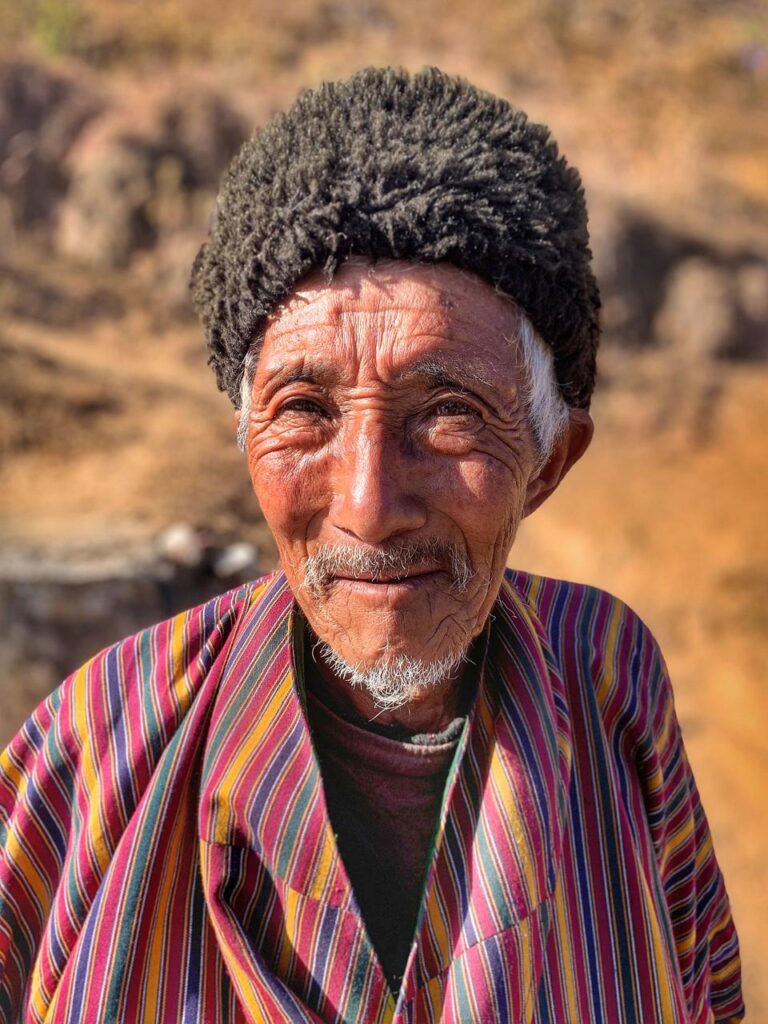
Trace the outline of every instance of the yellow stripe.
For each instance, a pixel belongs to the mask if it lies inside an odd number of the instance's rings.
[[[15,789],[17,794],[16,801],[18,803],[23,799],[29,780],[29,774],[22,768],[18,768],[10,756],[10,748],[7,748],[0,753],[0,771],[9,781]]]
[[[520,992],[523,997],[522,1020],[529,1021],[533,1011],[533,969],[531,955],[533,945],[531,938],[532,915],[530,915],[520,923],[518,935],[518,947],[522,953],[522,966],[520,980],[528,978],[528,982],[525,993]]]
[[[148,965],[147,980],[143,1008],[143,1019],[162,1020],[165,996],[165,986],[160,990],[161,971],[160,966],[167,958],[168,952],[163,925],[169,918],[169,908],[177,880],[185,874],[180,861],[179,853],[182,845],[182,838],[190,820],[194,820],[194,808],[189,807],[189,792],[187,792],[173,823],[173,833],[166,860],[166,870],[163,876],[162,886],[158,894],[151,929],[151,939],[145,961]]]
[[[489,770],[489,774],[501,820],[505,819],[515,838],[514,845],[520,859],[530,904],[535,904],[539,899],[534,860],[525,823],[525,816],[520,813],[519,795],[515,790],[509,775],[504,769],[498,746],[494,745]]]
[[[668,746],[670,732],[673,726],[674,720],[674,705],[670,699],[665,708],[665,713],[660,730],[655,741],[655,745],[658,752],[663,750]]]
[[[15,829],[11,829],[8,834],[5,853],[13,874],[23,877],[25,881],[33,891],[40,905],[44,917],[47,913],[51,896],[48,885],[37,864],[25,851],[19,840]]]
[[[669,861],[674,854],[690,837],[694,830],[694,823],[691,817],[687,816],[683,827],[663,845],[662,859],[665,863]]]
[[[174,677],[172,691],[182,713],[186,712],[192,701],[192,694],[186,670],[186,659],[185,654],[187,613],[181,613],[173,618],[170,624],[172,660],[172,669]]]
[[[432,1018],[437,1021],[441,1020],[444,1003],[446,975],[442,974],[430,979],[423,990],[425,993],[425,1000],[432,1011]]]
[[[658,980],[658,990],[662,1009],[661,1021],[675,1020],[675,1011],[671,993],[672,986],[668,968],[668,949],[658,919],[654,902],[649,890],[643,873],[639,872],[642,883],[643,895],[649,921],[651,944],[648,952],[652,954],[655,969],[654,973]],[[664,985],[665,980],[669,983]]]
[[[451,959],[449,936],[444,926],[441,910],[444,906],[444,902],[439,896],[436,885],[432,885],[430,889],[426,911],[429,927],[439,952],[439,961],[442,966],[449,963]]]
[[[713,852],[713,841],[711,833],[707,832],[706,836],[701,844],[697,849],[695,859],[695,870],[700,870],[705,861],[709,860],[710,856]],[[690,831],[694,830],[692,821],[690,825]]]
[[[295,940],[300,930],[300,915],[303,902],[300,895],[290,888],[286,887],[283,896],[283,926],[281,930],[280,945],[276,974],[281,978],[288,977],[290,959],[296,944]]]
[[[214,832],[214,841],[218,843],[227,843],[229,834],[229,820],[225,809],[232,804],[232,792],[242,778],[244,767],[252,758],[255,751],[268,728],[273,725],[277,710],[280,704],[284,702],[293,685],[293,674],[289,671],[277,687],[253,728],[248,734],[246,740],[236,758],[230,764],[229,769],[217,788],[216,799],[217,811]]]
[[[308,895],[316,899],[320,899],[324,897],[330,874],[334,868],[337,848],[335,839],[329,824],[325,826],[321,842],[321,846],[315,874],[308,889]]]
[[[540,592],[542,587],[543,580],[541,576],[536,575],[531,577],[531,584],[529,589],[530,599],[534,606],[537,606]]]
[[[35,1014],[41,1019],[46,1019],[46,1014],[51,1015],[51,1011],[54,1009],[53,1005],[49,1005],[52,994],[44,987],[41,974],[41,959],[39,956],[34,965],[30,983],[30,990],[32,994],[31,1003]]]
[[[571,934],[562,885],[562,877],[560,875],[554,895],[555,926],[558,938],[558,945],[564,954],[561,960],[564,974],[567,1003],[565,1019],[569,1021],[578,1021],[579,1009],[573,975],[570,969],[573,959],[571,947]]]
[[[605,671],[596,690],[597,702],[603,707],[614,685],[614,676],[613,671],[616,643],[623,616],[619,602],[612,602],[612,610],[609,625],[605,637],[604,655],[602,661]]]
[[[93,747],[90,741],[90,731],[88,721],[88,684],[90,672],[93,663],[87,663],[73,678],[71,693],[73,719],[78,737],[82,745],[81,766],[84,779],[84,788],[90,799],[90,810],[87,821],[87,834],[90,841],[89,846],[95,855],[99,871],[102,876],[107,869],[111,856],[111,851],[104,835],[100,813],[103,801],[102,794],[101,774],[95,760]]]

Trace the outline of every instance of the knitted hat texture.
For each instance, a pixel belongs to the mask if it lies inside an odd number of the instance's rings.
[[[447,262],[474,273],[514,300],[554,352],[556,377],[564,399],[573,406],[588,408],[595,378],[595,357],[599,334],[599,295],[591,264],[584,196],[578,172],[563,159],[546,126],[535,124],[505,101],[432,67],[412,75],[402,70],[367,68],[348,79],[302,93],[287,111],[277,115],[244,146],[225,176],[209,238],[196,257],[192,273],[192,296],[207,336],[209,359],[220,386],[238,407],[244,358],[270,313],[311,270],[323,269],[329,276],[350,254],[431,263]]]

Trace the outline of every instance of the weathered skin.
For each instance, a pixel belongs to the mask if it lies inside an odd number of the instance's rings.
[[[522,377],[514,346],[516,312],[513,304],[480,279],[447,265],[423,266],[391,261],[375,266],[356,261],[344,266],[329,284],[320,274],[306,279],[268,322],[255,375],[247,437],[248,466],[255,492],[278,545],[281,562],[300,605],[315,632],[350,663],[367,667],[386,650],[429,660],[465,647],[482,629],[497,594],[508,555],[520,521],[546,499],[589,444],[593,427],[587,412],[573,410],[568,429],[545,466],[539,466],[521,398]],[[434,537],[456,545],[468,558],[475,575],[464,593],[457,593],[440,563],[419,566],[408,580],[392,583],[337,578],[320,596],[303,587],[306,560],[320,545],[353,544],[374,549]],[[416,729],[440,729],[455,714],[460,677],[417,695],[405,708],[380,714],[365,691],[335,679],[324,669],[333,695],[365,715]]]

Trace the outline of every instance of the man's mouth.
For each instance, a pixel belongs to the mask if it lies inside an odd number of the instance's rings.
[[[421,569],[397,573],[393,571],[371,574],[338,574],[333,576],[334,581],[346,584],[377,587],[413,587],[430,583],[437,577],[442,574],[442,570],[436,569]]]
[[[385,593],[390,598],[437,586],[450,589],[453,593],[462,593],[466,590],[473,573],[467,558],[459,549],[449,543],[432,540],[411,543],[387,549],[373,549],[352,545],[322,545],[307,559],[303,586],[320,599],[337,586],[357,595],[380,599]]]

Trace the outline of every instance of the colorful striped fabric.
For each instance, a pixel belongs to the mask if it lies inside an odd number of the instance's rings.
[[[330,826],[291,652],[293,597],[282,574],[267,577],[122,642],[93,658],[37,710],[1,758],[0,1020],[78,1024],[287,1022],[503,1022],[542,1024],[702,1024],[743,1019],[737,941],[708,829],[683,748],[663,661],[649,631],[620,601],[592,588],[511,572],[495,607],[485,676],[449,777],[417,930],[399,997],[393,998],[369,940]]]

